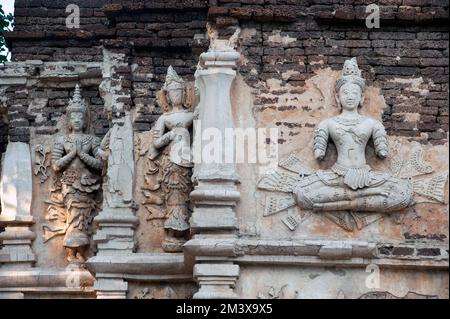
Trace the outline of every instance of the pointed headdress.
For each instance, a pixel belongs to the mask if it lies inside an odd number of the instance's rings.
[[[78,112],[86,114],[86,113],[88,109],[86,101],[82,98],[81,93],[81,91],[79,85],[77,84],[75,88],[74,94],[72,98],[69,102],[68,105],[67,110],[67,114],[73,113],[74,112]]]
[[[351,58],[353,59],[347,60],[345,61],[342,72],[341,76],[336,82],[336,84],[335,89],[337,93],[343,85],[349,83],[353,83],[359,86],[360,86],[362,92],[365,88],[365,81],[362,77],[361,75],[361,71],[358,66],[356,58]]]

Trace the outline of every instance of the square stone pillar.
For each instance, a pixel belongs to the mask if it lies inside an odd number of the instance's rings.
[[[10,142],[7,147],[3,162],[0,189],[1,205],[0,224],[6,227],[4,232],[0,233],[0,241],[4,247],[0,251],[0,267],[2,270],[11,268],[18,269],[32,267],[36,259],[31,247],[32,243],[36,236],[29,228],[34,224],[34,220],[31,214],[32,190],[32,164],[29,144],[19,142]]]
[[[220,258],[213,262],[203,260],[209,256],[216,255],[214,247],[209,247],[207,243],[213,243],[215,238],[219,238],[232,241],[236,237],[237,225],[237,220],[234,208],[241,195],[235,186],[239,181],[235,167],[234,158],[230,159],[226,155],[234,152],[225,141],[225,130],[234,128],[231,100],[231,87],[236,75],[237,63],[241,55],[233,49],[228,47],[221,49],[211,49],[200,56],[200,66],[196,73],[196,84],[200,94],[200,103],[198,107],[198,119],[194,127],[194,176],[196,184],[194,191],[190,195],[194,205],[194,209],[190,222],[193,238],[185,244],[185,250],[196,257],[194,276],[199,285],[200,289],[193,297],[198,299],[211,298],[235,298],[234,286],[239,274],[239,266],[226,262],[227,254],[222,254]],[[205,142],[201,138],[210,139],[210,133],[216,134],[216,143],[221,145],[215,151],[219,153],[213,163],[202,157],[203,146]]]

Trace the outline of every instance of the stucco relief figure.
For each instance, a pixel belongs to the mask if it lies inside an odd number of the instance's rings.
[[[191,177],[193,164],[190,149],[191,141],[190,128],[192,127],[194,114],[185,105],[185,84],[172,67],[169,67],[164,85],[159,97],[159,103],[165,112],[159,118],[152,129],[152,136],[153,140],[149,151],[147,176],[156,175],[154,182],[148,182],[143,191],[147,199],[145,205],[164,205],[163,215],[165,220],[164,227],[166,236],[162,244],[163,249],[167,252],[176,252],[181,251],[187,234],[190,227],[188,223],[190,209],[189,204],[189,195],[192,189]],[[150,214],[155,211],[148,207]]]
[[[298,204],[301,208],[316,211],[348,211],[389,212],[401,210],[413,203],[413,186],[409,180],[395,177],[388,173],[378,172],[373,171],[366,161],[365,152],[368,141],[372,139],[377,156],[382,159],[387,158],[389,149],[386,132],[382,123],[374,119],[359,114],[358,109],[364,101],[364,92],[365,84],[355,58],[345,61],[342,76],[336,81],[336,99],[342,110],[340,115],[320,122],[314,134],[314,155],[317,160],[322,160],[326,153],[328,143],[330,139],[334,142],[338,155],[337,161],[330,170],[320,171],[300,180],[294,190]]]
[[[335,93],[338,104],[343,111],[337,116],[324,120],[318,124],[314,134],[313,152],[316,159],[321,160],[325,157],[329,143],[333,141],[337,150],[337,161],[330,169],[315,171],[304,165],[303,161],[292,154],[281,160],[276,171],[262,177],[258,184],[258,188],[263,190],[284,193],[283,195],[268,195],[266,199],[264,217],[288,210],[288,214],[282,220],[291,231],[295,230],[303,221],[314,213],[323,215],[347,231],[361,229],[383,217],[385,213],[403,212],[406,208],[418,203],[424,202],[423,197],[432,202],[445,203],[445,189],[448,173],[443,172],[427,177],[434,172],[431,166],[423,161],[421,151],[414,151],[410,159],[396,158],[391,164],[391,171],[379,172],[375,171],[367,164],[365,154],[368,142],[372,139],[376,155],[381,159],[385,159],[389,156],[388,138],[384,127],[380,121],[359,114],[358,109],[363,104],[365,84],[355,58],[346,61],[341,76],[336,82]],[[295,206],[300,207],[300,214],[291,208]]]
[[[52,199],[47,218],[53,224],[44,226],[46,231],[45,238],[47,240],[57,235],[64,235],[63,245],[67,253],[68,262],[84,262],[86,248],[90,245],[89,226],[93,218],[93,213],[97,206],[97,192],[100,188],[101,182],[100,174],[102,169],[103,163],[99,156],[100,139],[94,136],[85,133],[88,123],[88,108],[81,96],[80,90],[77,85],[73,98],[69,103],[66,116],[68,133],[57,139],[54,145],[52,155],[52,168],[55,174],[54,185],[52,189]]]

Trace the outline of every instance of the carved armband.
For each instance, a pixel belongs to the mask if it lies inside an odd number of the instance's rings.
[[[374,129],[373,134],[373,139],[375,150],[377,155],[384,158],[388,156],[389,150],[387,136],[384,126],[380,123],[378,123]]]
[[[314,133],[314,151],[320,151],[324,153],[325,153],[327,148],[328,142],[328,133],[326,129],[320,127],[316,129]]]
[[[163,136],[157,139],[156,140],[154,144],[155,144],[155,146],[159,148],[163,146],[167,145],[171,142],[172,138],[172,132],[170,132],[163,135]]]
[[[67,156],[63,156],[64,154],[64,145],[60,143],[56,143],[53,149],[52,156],[52,164],[58,169],[56,170],[60,170],[69,165],[73,158],[70,154],[65,155]]]

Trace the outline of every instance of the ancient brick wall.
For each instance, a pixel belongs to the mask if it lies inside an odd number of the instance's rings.
[[[260,187],[266,174],[259,163],[239,163],[232,172],[206,169],[196,198],[189,199],[200,209],[191,223],[192,232],[200,235],[190,248],[205,267],[205,278],[224,277],[224,286],[236,286],[237,296],[249,298],[280,297],[272,294],[291,284],[287,297],[305,298],[360,298],[367,291],[365,266],[373,262],[383,268],[383,290],[401,297],[411,294],[448,298],[448,110],[449,41],[448,36],[448,0],[382,0],[377,2],[380,9],[380,28],[366,27],[366,8],[373,0],[141,0],[16,0],[16,28],[6,36],[13,54],[13,62],[0,67],[0,152],[4,152],[7,142],[29,142],[33,156],[52,149],[55,140],[64,130],[66,107],[77,83],[90,106],[90,133],[103,138],[111,124],[111,118],[125,109],[134,122],[136,174],[133,199],[140,207],[135,211],[140,223],[134,233],[138,241],[137,252],[151,258],[139,265],[147,277],[137,277],[133,269],[128,296],[154,297],[145,286],[155,272],[153,253],[161,251],[164,209],[155,213],[145,203],[148,172],[154,170],[149,164],[152,127],[162,112],[157,102],[157,92],[161,89],[170,64],[186,82],[190,98],[194,100],[193,79],[196,72],[218,95],[205,97],[206,86],[197,88],[203,98],[201,110],[219,110],[198,117],[228,120],[212,122],[215,126],[264,129],[279,128],[277,144],[272,137],[257,141],[264,146],[278,144],[277,170],[285,173],[269,180],[278,182]],[[377,158],[372,143],[366,149],[367,164],[376,172],[390,172],[397,177],[414,179],[419,200],[414,207],[390,214],[380,209],[374,213],[348,211],[312,211],[300,208],[291,185],[283,187],[278,184],[297,183],[299,174],[328,170],[336,161],[336,147],[329,143],[326,158],[319,162],[313,157],[313,133],[319,122],[340,113],[334,90],[345,60],[355,56],[367,82],[366,97],[361,114],[383,122],[388,131],[389,157],[384,160]],[[34,249],[39,253],[37,267],[64,267],[66,262],[61,242],[44,243],[43,228],[51,178],[41,181],[42,172],[34,171],[32,216],[36,217]],[[66,28],[66,6],[79,4],[81,27],[77,29]],[[183,298],[190,294],[192,275],[183,272],[180,279],[188,283],[181,291]],[[169,264],[177,267],[195,262],[180,255]],[[199,56],[209,48],[211,54],[206,64],[198,68]],[[204,74],[220,65],[217,80]],[[360,136],[354,124],[347,124],[353,138]],[[133,151],[130,147],[121,164],[131,161]],[[221,97],[229,93],[223,83],[230,84],[231,101]],[[114,144],[115,153],[124,155],[125,150]],[[168,287],[160,296],[175,296]],[[167,268],[171,276],[180,269]],[[234,77],[234,62],[240,64]],[[418,170],[408,176],[403,170]],[[234,186],[237,174],[241,182]]]
[[[160,112],[154,105],[155,92],[160,88],[166,68],[172,64],[181,75],[192,79],[199,55],[208,45],[206,33],[207,22],[223,37],[230,37],[238,26],[248,32],[239,38],[238,48],[245,58],[241,71],[247,83],[264,93],[264,82],[274,78],[299,89],[318,69],[329,67],[337,70],[348,57],[356,56],[370,84],[380,87],[387,103],[383,120],[390,134],[420,138],[425,142],[442,143],[447,139],[448,126],[448,28],[445,23],[448,19],[448,0],[380,0],[381,28],[368,29],[365,25],[365,7],[373,1],[295,0],[240,0],[144,1],[82,0],[76,1],[16,0],[16,28],[8,37],[12,50],[14,61],[34,60],[51,61],[103,61],[102,46],[127,55],[131,69],[126,84],[131,89],[132,103],[141,112],[136,122],[136,130],[147,130]],[[67,29],[65,8],[72,3],[78,4],[81,9],[81,29]],[[264,109],[277,103],[276,91],[271,100],[257,98],[256,105]],[[294,118],[291,123],[282,124],[296,127]],[[280,111],[291,106],[281,104]]]
[[[199,54],[207,49],[208,43],[206,34],[207,12],[207,3],[203,1],[190,1],[184,5],[176,1],[154,1],[143,3],[116,1],[61,1],[17,0],[15,4],[15,30],[7,35],[12,53],[13,61],[39,60],[45,62],[75,61],[82,62],[100,62],[104,60],[103,47],[111,52],[125,55],[129,67],[116,70],[122,88],[131,92],[131,100],[125,103],[137,109],[138,115],[135,120],[135,130],[146,131],[162,112],[155,105],[155,92],[161,88],[168,65],[173,65],[179,74],[192,80]],[[28,141],[30,137],[29,128],[36,125],[26,106],[40,94],[41,98],[50,95],[48,107],[42,115],[48,120],[40,125],[44,128],[36,134],[53,134],[56,130],[56,122],[59,118],[69,97],[69,92],[38,89],[37,93],[15,96],[16,87],[8,89],[12,92],[8,97],[10,124],[9,134],[14,141]],[[94,125],[96,134],[103,135],[108,125],[98,100],[98,93],[86,92],[93,100],[93,108],[98,116]],[[80,29],[70,29],[66,28],[66,6],[76,3],[80,8]]]
[[[365,7],[373,1],[335,1],[331,0],[309,1],[276,1],[250,1],[217,1],[217,6],[210,8],[210,19],[225,37],[231,35],[237,25],[246,30],[245,36],[240,38],[240,49],[246,59],[241,71],[247,82],[263,93],[267,93],[265,82],[270,79],[279,79],[282,86],[291,85],[293,90],[301,89],[305,80],[310,78],[318,69],[330,67],[338,71],[345,59],[356,56],[370,85],[380,87],[387,104],[383,119],[390,135],[421,137],[425,142],[442,143],[447,140],[448,126],[448,28],[444,22],[448,20],[448,1],[419,1],[397,0],[379,1],[381,21],[380,28],[369,29],[365,25]],[[256,99],[256,104],[262,110],[278,105],[280,112],[292,106],[278,103],[278,96],[285,91],[273,92],[273,98]],[[291,123],[279,123],[292,128],[298,124],[293,118]]]

